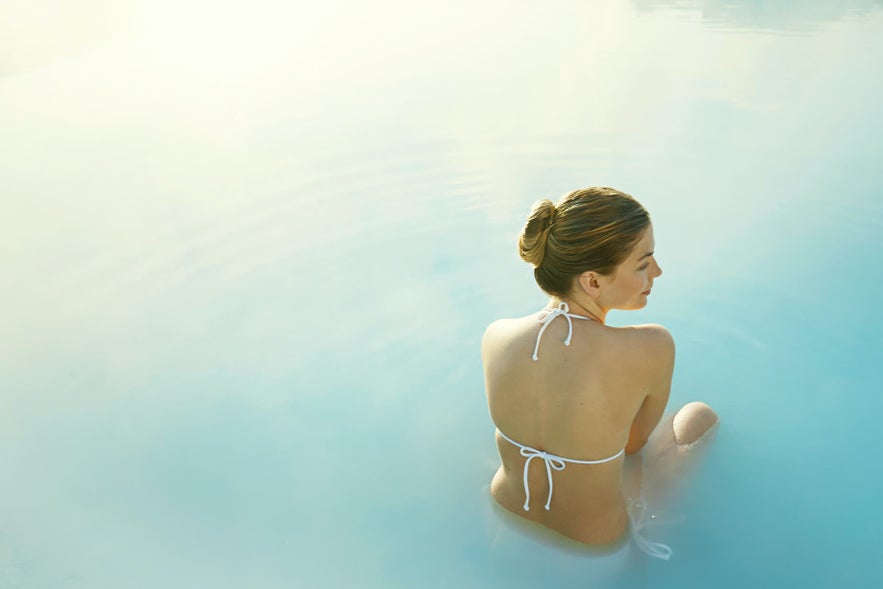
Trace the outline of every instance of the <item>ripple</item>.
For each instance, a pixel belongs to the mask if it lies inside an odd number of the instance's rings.
[[[729,0],[631,0],[637,11],[674,10],[684,13],[694,13],[700,16],[704,25],[738,34],[806,35],[816,33],[827,24],[848,20],[860,20],[879,13],[883,6],[875,0],[849,0],[833,3],[822,0],[807,0],[797,3],[774,3],[751,1],[745,2]]]
[[[424,153],[409,151],[397,159],[366,161],[357,154],[343,160],[351,165],[334,168],[333,161],[311,171],[312,177],[267,195],[210,210],[210,215],[176,221],[175,227],[153,227],[148,236],[68,268],[58,279],[58,291],[88,291],[103,302],[121,295],[155,294],[207,273],[222,272],[226,281],[242,277],[253,271],[295,258],[330,260],[341,258],[357,248],[365,248],[390,238],[392,231],[413,238],[439,232],[480,201],[481,179],[474,174],[447,169],[445,154],[432,149]],[[432,208],[433,201],[442,214]]]

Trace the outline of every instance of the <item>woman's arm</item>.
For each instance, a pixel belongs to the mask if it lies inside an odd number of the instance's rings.
[[[647,344],[644,356],[649,382],[648,393],[634,419],[630,431],[628,441],[625,448],[626,454],[633,454],[641,450],[647,442],[652,432],[661,419],[669,398],[674,365],[675,349],[673,338],[665,328],[659,325],[653,325],[640,328]]]

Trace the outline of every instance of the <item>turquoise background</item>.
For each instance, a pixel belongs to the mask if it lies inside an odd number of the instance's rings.
[[[881,474],[875,446],[881,412],[881,185],[883,2],[866,0],[784,2],[672,1],[382,3],[200,2],[11,1],[0,17],[0,511],[0,587],[858,587],[878,577]],[[563,549],[507,523],[486,496],[498,459],[484,396],[479,351],[482,329],[495,318],[528,314],[546,303],[514,245],[532,201],[589,185],[611,185],[638,197],[654,218],[657,258],[663,269],[645,310],[610,313],[611,325],[660,322],[674,334],[678,351],[670,408],[701,398],[719,411],[721,428],[664,514],[682,520],[655,527],[650,536],[675,550],[670,562],[650,559],[630,546],[610,556]]]

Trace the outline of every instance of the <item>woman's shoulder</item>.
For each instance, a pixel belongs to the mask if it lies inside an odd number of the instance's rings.
[[[536,314],[515,318],[503,318],[492,321],[486,328],[483,334],[481,347],[484,355],[489,349],[498,349],[507,347],[510,344],[535,321]]]
[[[657,358],[662,361],[673,359],[675,347],[673,338],[669,330],[660,324],[652,323],[615,328],[615,332],[621,344],[635,355],[644,359]]]
[[[632,339],[636,341],[646,342],[652,344],[658,344],[673,343],[673,339],[668,329],[662,325],[654,323],[634,325],[616,328],[616,331],[624,335],[623,337]]]
[[[510,335],[517,325],[522,320],[517,318],[503,318],[492,321],[485,329],[482,338],[482,345],[484,346],[492,342]]]

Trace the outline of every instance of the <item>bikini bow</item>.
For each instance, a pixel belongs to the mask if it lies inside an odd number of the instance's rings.
[[[569,307],[566,302],[561,301],[556,308],[547,310],[546,314],[538,317],[538,321],[543,324],[539,332],[532,358],[534,361],[538,361],[538,349],[542,335],[548,326],[555,317],[561,315],[566,318],[568,325],[568,334],[564,342],[567,347],[571,342],[573,327],[572,321],[569,315]]]
[[[520,454],[526,458],[523,474],[523,480],[526,499],[523,507],[525,511],[529,511],[529,504],[530,496],[528,480],[528,473],[530,462],[535,458],[542,458],[545,464],[549,487],[549,491],[545,509],[550,511],[550,506],[553,490],[553,484],[552,469],[559,471],[563,470],[566,466],[564,461],[560,457],[530,448],[521,447]]]

